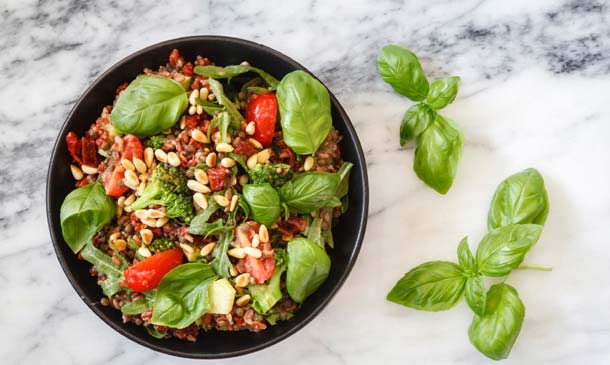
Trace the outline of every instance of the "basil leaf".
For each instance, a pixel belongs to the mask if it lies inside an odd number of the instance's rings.
[[[225,107],[225,109],[231,117],[234,128],[240,128],[241,122],[245,120],[236,107],[231,101],[224,93],[223,87],[221,83],[216,80],[210,78],[208,81],[212,91],[216,98],[219,104]]]
[[[465,290],[464,294],[465,300],[468,305],[474,313],[480,316],[484,315],[485,311],[486,299],[486,291],[483,279],[480,275],[467,278],[465,286]]]
[[[387,296],[387,300],[405,306],[420,310],[431,311],[437,311],[448,310],[457,304],[462,297],[466,280],[460,267],[455,263],[444,261],[431,261],[423,264],[406,273],[394,286]]]
[[[116,210],[116,206],[113,199],[107,196],[101,183],[95,182],[76,189],[69,193],[62,203],[60,210],[60,219],[63,237],[66,242],[75,254],[80,251],[85,245],[100,229],[114,218]]]
[[[210,309],[208,294],[208,288],[217,278],[211,266],[207,264],[199,263],[186,263],[175,268],[165,275],[158,286],[154,301],[152,318],[151,322],[156,325],[168,326],[180,329],[187,327],[193,323]]]
[[[291,180],[286,183],[280,188],[279,193],[281,199],[290,209],[290,211],[298,213],[309,213],[315,210],[327,206],[335,197],[342,178],[336,173],[316,172],[309,172],[297,175]]]
[[[325,250],[313,242],[305,238],[297,238],[288,242],[287,247],[287,267],[286,286],[288,293],[293,300],[298,303],[302,303],[305,299],[316,291],[324,282],[327,278],[330,271],[331,261]]]
[[[458,91],[458,85],[461,77],[453,76],[442,79],[436,80],[431,83],[429,93],[426,100],[430,107],[436,110],[442,109],[454,101]]]
[[[353,164],[349,162],[344,162],[340,168],[337,172],[340,178],[340,182],[336,192],[336,197],[340,199],[347,195],[349,188],[349,180],[351,169],[353,168]]]
[[[524,224],[531,223],[544,225],[549,211],[549,201],[543,178],[537,170],[533,168],[529,168],[521,172],[513,175],[501,182],[493,197],[488,217],[488,226],[490,230],[511,224]]]
[[[488,276],[497,277],[504,276],[508,274],[519,266],[527,253],[537,241],[542,231],[542,226],[533,224],[516,224],[502,227],[487,233],[479,244],[476,255],[478,268],[484,274]]]
[[[458,247],[457,256],[458,254],[458,261],[461,268],[467,273],[476,273],[477,271],[476,261],[469,248],[468,244],[467,237],[464,237],[460,243]]]
[[[398,93],[405,96],[414,101],[421,101],[427,97],[429,89],[429,85],[418,59],[416,55],[410,51],[397,45],[386,45],[381,51],[378,56],[377,61],[378,70],[383,80],[387,83]]]
[[[128,266],[123,264],[121,267],[117,267],[110,256],[106,255],[105,253],[93,246],[93,245],[89,240],[80,253],[82,258],[93,265],[98,272],[103,274],[107,277],[100,284],[102,290],[106,296],[110,297],[120,291],[125,290],[118,284],[124,280],[123,272]]]
[[[515,289],[507,284],[502,283],[492,286],[487,294],[486,307],[484,316],[475,315],[468,331],[470,342],[484,355],[494,360],[499,360],[507,358],[520,332],[525,314],[525,308]]]
[[[249,205],[252,216],[255,221],[268,227],[272,226],[278,219],[281,213],[280,198],[276,190],[268,183],[261,184],[248,184],[243,187],[243,197]]]
[[[259,313],[264,315],[268,314],[270,309],[282,298],[281,285],[281,276],[287,270],[286,259],[286,251],[283,249],[275,249],[275,267],[273,275],[266,284],[256,285],[249,285],[247,289],[252,298],[252,308]]]
[[[212,253],[214,257],[211,263],[214,270],[217,274],[224,278],[231,278],[230,271],[232,265],[227,254],[228,247],[233,239],[234,235],[232,228],[231,230],[222,234]]]
[[[282,79],[277,89],[277,100],[279,108],[284,141],[298,155],[314,154],[330,132],[332,125],[330,98],[327,89],[317,80],[304,71],[297,70],[289,73]]]
[[[422,103],[418,103],[409,108],[404,115],[400,128],[400,142],[401,146],[405,146],[408,141],[420,135],[433,123],[436,116],[436,112],[426,104]]]
[[[437,114],[436,118],[434,123],[420,135],[415,153],[414,169],[418,177],[433,189],[442,194],[446,194],[452,185],[454,180],[463,145],[463,138],[460,130],[454,124]]]
[[[136,78],[120,95],[113,108],[110,117],[113,126],[122,133],[130,133],[140,136],[150,136],[158,134],[174,125],[188,106],[187,93],[181,84],[169,78],[155,75],[141,75]]]
[[[194,68],[194,72],[199,75],[204,76],[214,79],[228,78],[229,80],[234,77],[249,72],[255,72],[273,89],[277,88],[279,81],[268,73],[255,67],[244,65],[231,65],[226,67],[212,66],[197,66]]]

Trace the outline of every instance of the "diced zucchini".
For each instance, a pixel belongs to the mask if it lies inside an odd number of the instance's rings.
[[[208,290],[210,306],[211,308],[209,313],[216,314],[226,314],[230,313],[233,307],[236,291],[225,277],[216,281],[211,285]]]

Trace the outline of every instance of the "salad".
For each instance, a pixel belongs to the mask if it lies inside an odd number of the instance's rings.
[[[195,341],[201,329],[262,331],[280,321],[289,320],[302,303],[320,287],[328,277],[332,261],[326,251],[333,248],[332,227],[347,208],[348,181],[352,163],[342,161],[339,143],[342,136],[333,128],[329,94],[321,83],[304,71],[294,71],[278,80],[266,72],[246,63],[221,67],[200,56],[189,63],[174,49],[167,63],[156,70],[146,69],[134,80],[119,86],[113,104],[103,108],[100,116],[82,136],[70,131],[65,139],[72,161],[70,168],[77,186],[65,199],[61,207],[60,218],[63,237],[74,253],[91,264],[90,275],[95,276],[103,294],[101,304],[121,311],[124,322],[143,326],[156,338],[172,337]]]

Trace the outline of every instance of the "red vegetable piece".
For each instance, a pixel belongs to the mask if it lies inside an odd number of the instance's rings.
[[[250,273],[251,276],[257,284],[261,284],[272,277],[275,269],[275,261],[273,256],[265,257],[259,259],[248,255],[245,259],[240,259],[236,266],[237,270],[241,273]]]
[[[124,145],[123,151],[122,158],[134,161],[133,160],[134,157],[141,159],[143,158],[143,148],[141,143],[139,139],[134,135],[130,134],[123,137],[123,147]]]
[[[226,177],[228,170],[223,167],[216,167],[214,168],[208,168],[207,172],[209,179],[210,188],[213,192],[222,190],[226,183]]]
[[[107,195],[116,198],[120,197],[124,193],[130,189],[122,184],[122,180],[124,177],[125,169],[121,164],[116,163],[116,164],[108,166],[108,168],[104,171],[102,180]]]
[[[183,260],[183,254],[181,250],[177,248],[155,254],[126,269],[123,274],[126,280],[128,287],[135,291],[139,292],[151,290],[157,287],[162,278],[170,271],[181,264]]]
[[[71,131],[66,135],[66,140],[67,148],[74,161],[80,164],[81,162],[81,157],[80,159],[82,147],[81,149],[81,147],[80,140],[76,134],[76,133],[75,133]]]
[[[277,117],[277,100],[275,94],[270,93],[268,94],[261,94],[252,96],[246,108],[246,118],[248,122],[254,121],[255,125],[255,129],[254,138],[260,142],[264,146],[268,146],[272,143]]]

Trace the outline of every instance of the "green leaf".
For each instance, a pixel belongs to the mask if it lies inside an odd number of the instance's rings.
[[[259,223],[271,227],[278,219],[281,213],[280,198],[276,190],[268,183],[264,183],[262,184],[248,184],[243,187],[243,196],[249,206],[254,220]]]
[[[283,249],[275,249],[275,269],[273,275],[266,284],[254,285],[249,285],[247,289],[252,298],[252,308],[259,313],[264,315],[268,314],[270,309],[282,298],[281,285],[281,276],[286,270],[286,251]]]
[[[464,237],[460,243],[458,247],[457,253],[460,267],[467,273],[471,274],[477,272],[476,261],[472,253],[469,248],[468,244],[467,237]]]
[[[154,301],[152,318],[151,322],[156,325],[168,326],[180,329],[187,327],[209,311],[210,307],[208,296],[208,288],[217,278],[211,266],[211,265],[199,263],[186,263],[175,268],[165,275],[158,286]]]
[[[323,249],[315,243],[305,238],[297,238],[288,242],[287,247],[287,269],[286,286],[288,293],[293,300],[298,303],[302,303],[305,299],[316,291],[324,282],[327,278],[330,271],[331,261],[329,257]]]
[[[187,230],[189,233],[206,237],[212,235],[230,231],[235,227],[232,225],[225,225],[221,217],[212,223],[199,223],[195,226],[191,225]]]
[[[121,307],[121,312],[126,315],[135,315],[143,313],[147,311],[152,308],[154,297],[156,294],[156,289],[151,290],[153,291],[144,292],[144,297],[131,302],[127,303]]]
[[[199,211],[195,217],[191,220],[189,228],[187,230],[188,233],[198,235],[209,235],[212,227],[208,221],[211,216],[221,207],[217,204],[214,199],[212,194],[208,199],[208,206],[206,209]]]
[[[479,244],[476,255],[478,268],[484,275],[495,277],[500,277],[508,274],[519,266],[527,253],[537,241],[542,231],[542,226],[533,224],[515,224],[499,228],[488,233]]]
[[[308,226],[306,233],[306,237],[317,244],[324,249],[325,243],[322,235],[322,231],[321,227],[322,223],[322,218],[316,216]]]
[[[256,72],[273,90],[278,87],[279,82],[278,80],[266,72],[255,67],[244,65],[231,65],[226,67],[212,66],[197,66],[194,68],[194,72],[199,75],[208,77],[214,79],[228,78],[229,80],[234,77],[249,72]]]
[[[93,265],[98,272],[103,274],[107,277],[100,284],[102,290],[106,296],[110,297],[120,291],[125,290],[118,284],[124,280],[123,272],[127,267],[127,265],[122,265],[121,267],[117,267],[110,256],[107,255],[100,250],[93,246],[93,245],[89,240],[80,253],[82,258]]]
[[[332,124],[330,97],[326,88],[317,80],[304,71],[298,70],[289,73],[282,79],[277,89],[277,100],[279,108],[284,141],[298,155],[314,154],[330,132]]]
[[[377,59],[378,70],[383,80],[387,83],[398,93],[405,96],[414,101],[421,101],[427,97],[429,89],[429,85],[418,59],[416,55],[410,51],[397,45],[387,45],[380,52]]]
[[[291,212],[302,213],[309,213],[320,208],[327,206],[336,196],[342,178],[337,173],[317,172],[309,172],[297,175],[293,179],[282,186],[279,191],[281,201],[289,207]]]
[[[408,109],[403,118],[400,128],[400,142],[401,146],[405,146],[408,141],[421,135],[434,121],[437,113],[425,103],[418,103]]]
[[[460,77],[454,76],[442,79],[436,80],[431,83],[429,93],[426,100],[429,105],[435,110],[439,110],[445,107],[449,104],[453,102],[457,94],[458,90],[458,85],[460,81]]]
[[[465,288],[464,296],[466,302],[475,314],[482,316],[485,312],[486,298],[486,291],[485,286],[483,278],[479,275],[467,278]]]
[[[214,270],[217,274],[224,278],[231,278],[230,269],[233,267],[227,254],[227,251],[232,240],[234,236],[233,229],[229,230],[229,231],[222,233],[217,244],[214,249],[212,253],[214,257],[213,261],[211,263]]]
[[[487,294],[486,307],[484,316],[475,315],[469,329],[468,333],[470,341],[481,353],[493,360],[499,360],[507,358],[520,332],[525,314],[525,308],[515,289],[507,284],[502,283],[492,286]]]
[[[423,264],[413,269],[404,275],[394,286],[387,296],[387,300],[405,306],[420,310],[431,311],[441,311],[450,309],[457,304],[462,297],[466,279],[462,271],[458,265],[454,263],[445,261],[431,261]]]
[[[217,117],[218,121],[218,125],[220,137],[220,142],[223,143],[227,143],[227,141],[229,126],[231,122],[231,118],[227,112],[223,111]]]
[[[241,122],[245,120],[236,107],[231,101],[224,93],[223,87],[221,83],[213,79],[209,79],[208,81],[211,89],[217,100],[219,104],[225,107],[225,109],[231,117],[234,128],[240,128]]]
[[[60,219],[63,237],[66,242],[75,254],[80,251],[85,245],[94,235],[98,231],[115,217],[116,207],[113,199],[107,196],[103,187],[98,181],[78,188],[67,195],[62,204],[60,210]]]
[[[349,162],[344,162],[340,168],[337,172],[340,178],[340,182],[336,192],[336,197],[340,199],[347,195],[349,188],[349,181],[351,169],[353,168],[353,164]]]
[[[160,339],[162,339],[166,337],[167,336],[167,332],[161,332],[155,329],[154,326],[150,325],[149,326],[145,326],[146,329],[149,334],[150,335],[155,338]]]
[[[187,93],[181,84],[169,78],[155,75],[141,75],[136,78],[120,95],[113,108],[110,117],[113,126],[122,133],[130,133],[140,136],[150,136],[158,134],[174,125],[188,106]]]
[[[221,112],[225,110],[225,108],[217,103],[213,103],[203,99],[197,98],[196,101],[198,105],[201,105],[205,112],[209,115],[213,117],[217,112]]]
[[[537,170],[533,168],[532,167],[513,175],[501,182],[493,197],[488,217],[488,226],[490,230],[511,224],[524,224],[531,223],[540,225],[544,225],[549,211],[549,201],[543,178]]]
[[[414,169],[418,177],[433,189],[442,194],[446,194],[452,185],[454,180],[459,160],[461,156],[463,144],[463,138],[460,130],[452,123],[448,120],[437,114],[435,122],[420,135],[415,153]]]

